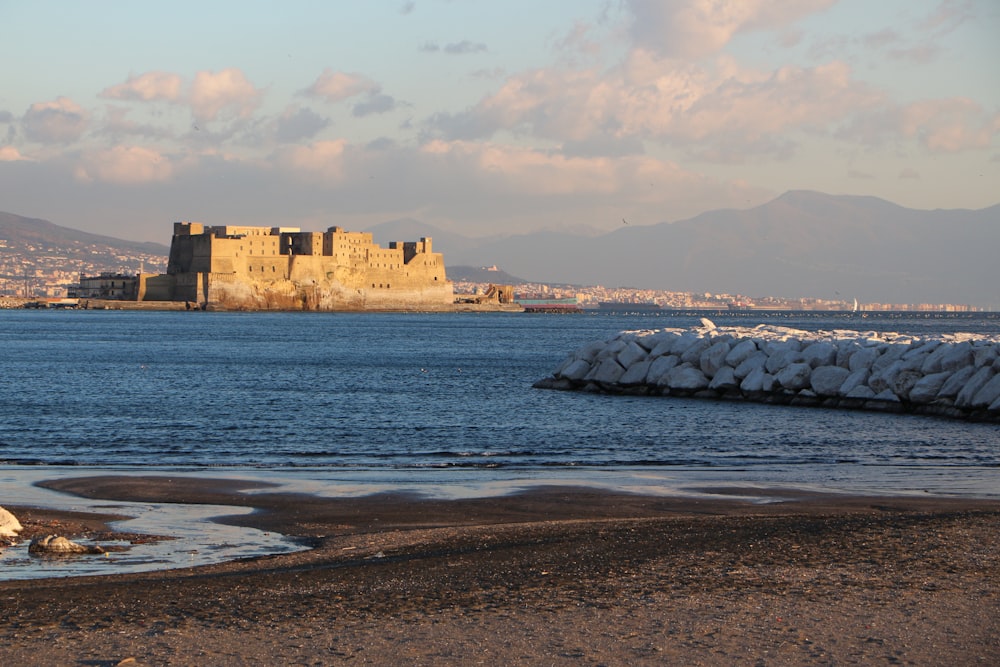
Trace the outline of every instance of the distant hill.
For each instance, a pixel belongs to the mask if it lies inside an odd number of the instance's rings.
[[[101,246],[139,254],[169,255],[169,247],[159,243],[129,241],[85,232],[57,225],[45,220],[25,217],[0,211],[0,239],[6,240],[9,246],[39,244],[64,248]]]
[[[452,281],[462,281],[490,283],[508,285],[520,285],[529,281],[513,276],[502,270],[497,269],[465,266],[452,266],[450,265],[446,267],[447,278]]]
[[[93,234],[54,224],[49,221],[0,212],[0,294],[20,294],[24,289],[33,294],[44,293],[57,286],[64,286],[77,281],[80,274],[96,275],[102,272],[137,273],[141,267],[147,272],[165,272],[170,248],[162,244],[129,241]]]
[[[424,235],[434,235],[435,249],[443,253],[448,265],[496,266],[533,282],[564,283],[765,296],[858,299],[863,303],[960,303],[1000,309],[1000,265],[995,256],[1000,244],[1000,205],[980,210],[913,210],[873,197],[829,195],[811,191],[791,191],[761,206],[744,210],[716,210],[683,221],[645,226],[627,226],[595,238],[548,231],[502,238],[471,239],[452,234],[440,239],[424,225]]]
[[[374,242],[384,247],[393,241],[414,241],[424,237],[431,237],[433,251],[444,253],[446,263],[450,263],[450,254],[459,255],[472,251],[493,239],[473,238],[446,231],[411,218],[405,218],[377,224],[364,230],[372,233]]]

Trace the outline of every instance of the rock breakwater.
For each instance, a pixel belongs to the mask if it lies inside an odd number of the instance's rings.
[[[822,407],[916,413],[956,418],[1000,422],[1000,338],[963,333],[921,338],[900,333],[840,330],[811,332],[770,325],[752,327],[718,327],[704,318],[699,328],[623,331],[605,340],[592,342],[570,354],[550,376],[535,383],[535,388],[740,400]]]

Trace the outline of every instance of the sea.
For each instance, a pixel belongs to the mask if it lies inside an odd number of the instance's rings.
[[[161,474],[254,479],[271,482],[278,489],[345,497],[389,490],[441,497],[503,494],[541,485],[582,485],[663,495],[738,494],[747,489],[790,488],[852,494],[916,494],[1000,498],[1000,425],[918,416],[664,397],[638,397],[533,389],[532,383],[550,374],[573,350],[621,331],[692,327],[708,316],[717,326],[775,324],[806,330],[894,331],[921,336],[962,331],[1000,336],[1000,315],[992,313],[693,312],[538,314],[514,313],[386,313],[158,312],[103,310],[0,310],[0,504],[96,508],[33,486],[36,481],[64,476]],[[165,508],[145,505],[131,513],[160,516]]]

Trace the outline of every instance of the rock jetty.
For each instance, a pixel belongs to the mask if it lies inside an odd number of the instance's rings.
[[[840,330],[809,332],[779,326],[717,327],[710,320],[702,319],[700,328],[623,331],[607,339],[588,344],[569,355],[550,376],[535,383],[534,387],[565,390],[743,400],[771,403],[926,414],[964,419],[1000,422],[1000,338],[962,332],[925,338],[898,333]]]

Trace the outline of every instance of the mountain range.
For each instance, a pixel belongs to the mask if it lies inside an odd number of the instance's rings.
[[[450,271],[472,276],[466,267],[499,267],[491,276],[516,275],[530,282],[735,294],[753,297],[856,299],[863,303],[957,303],[1000,311],[1000,264],[996,257],[1000,244],[1000,204],[980,210],[915,210],[873,197],[832,195],[808,191],[790,191],[763,205],[743,210],[714,210],[686,220],[644,226],[624,224],[615,231],[600,235],[547,231],[515,236],[469,237],[410,219],[387,222],[368,228],[377,243],[432,237],[434,250],[443,254]],[[74,271],[96,271],[105,259],[109,271],[128,264],[127,258],[145,258],[147,271],[166,264],[167,245],[124,241],[59,226],[47,221],[0,213],[0,260],[46,256],[50,260],[87,258],[94,269],[72,266]]]
[[[714,210],[683,221],[642,226],[624,224],[615,231],[595,237],[549,232],[504,237],[470,238],[408,219],[383,223],[369,228],[377,242],[429,236],[450,265],[495,266],[533,282],[560,283],[793,298],[857,299],[863,303],[959,303],[1000,310],[1000,261],[1000,204],[980,210],[919,210],[906,208],[875,197],[824,194],[810,191],[791,191],[763,205],[743,210]]]

